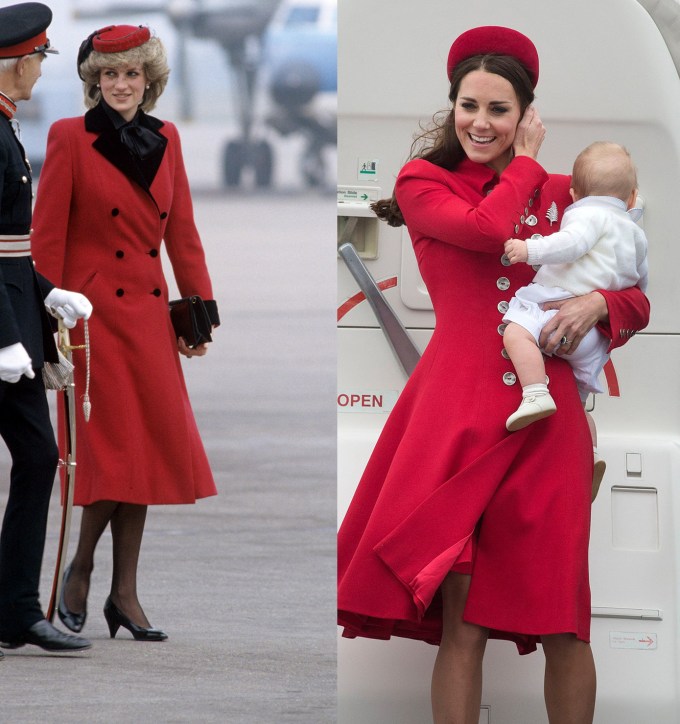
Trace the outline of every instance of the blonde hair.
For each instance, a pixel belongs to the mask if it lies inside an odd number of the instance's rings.
[[[134,66],[138,65],[143,67],[149,87],[145,92],[143,100],[140,106],[144,112],[148,112],[154,108],[167,83],[170,71],[167,61],[167,56],[165,48],[159,38],[152,37],[140,46],[125,51],[114,53],[101,53],[93,50],[78,68],[83,81],[84,101],[87,108],[93,108],[98,104],[101,98],[101,92],[97,85],[99,83],[101,70],[105,68],[117,68],[125,66]]]
[[[585,148],[577,157],[574,163],[571,186],[579,199],[588,196],[610,196],[627,201],[633,191],[637,189],[637,173],[630,154],[625,147],[612,142],[598,141]]]

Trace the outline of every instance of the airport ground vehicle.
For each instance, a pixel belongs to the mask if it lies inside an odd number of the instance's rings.
[[[680,87],[676,36],[680,10],[676,3],[628,0],[519,2],[490,0],[464,5],[437,0],[418,7],[404,0],[342,0],[339,17],[338,176],[338,230],[343,242],[350,240],[417,348],[423,349],[435,324],[429,298],[419,275],[407,231],[378,224],[368,208],[370,200],[389,196],[417,126],[446,104],[445,60],[452,39],[466,28],[487,24],[509,25],[527,34],[536,43],[542,64],[536,100],[549,133],[540,155],[546,169],[568,173],[576,153],[591,141],[604,138],[626,144],[636,161],[644,207],[643,223],[649,239],[651,320],[648,328],[615,354],[607,378],[609,393],[597,397],[594,412],[600,436],[600,452],[609,462],[601,492],[594,504],[591,539],[592,643],[598,669],[597,723],[606,724],[672,723],[680,720],[680,638],[678,614],[680,495],[675,488],[680,469],[680,385],[676,369],[680,343],[677,224],[680,187]],[[342,518],[377,436],[407,376],[343,260],[338,259],[338,508]],[[430,721],[429,682],[435,648],[408,640],[376,641],[359,639],[339,641],[338,722],[345,724],[410,724]],[[518,657],[513,644],[491,641],[487,650],[481,722],[497,724],[532,724],[546,721],[542,698],[543,654]]]

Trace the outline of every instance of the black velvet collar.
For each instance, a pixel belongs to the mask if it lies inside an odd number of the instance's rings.
[[[141,126],[150,130],[160,139],[158,150],[143,161],[133,156],[121,140],[119,131],[101,103],[85,113],[84,119],[86,132],[99,134],[91,145],[111,163],[129,178],[140,185],[144,190],[150,193],[150,186],[161,164],[167,144],[167,139],[159,133],[159,129],[164,125],[162,121],[139,110],[136,122]]]

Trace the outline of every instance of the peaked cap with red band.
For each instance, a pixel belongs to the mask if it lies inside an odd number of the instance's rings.
[[[536,48],[530,39],[521,33],[510,28],[499,26],[482,26],[463,32],[453,43],[449,52],[447,64],[447,76],[450,80],[454,68],[462,61],[472,56],[490,54],[511,56],[517,59],[524,66],[528,73],[534,88],[538,82],[539,72],[539,60]]]
[[[79,74],[81,65],[93,51],[101,53],[120,53],[141,46],[149,40],[151,36],[149,28],[145,26],[119,25],[112,25],[97,30],[90,34],[81,45],[77,57],[77,65]]]
[[[52,20],[52,11],[46,5],[36,2],[26,2],[0,8],[0,58],[16,58],[35,53],[59,53],[56,49],[50,47],[50,42],[47,37],[46,30]]]

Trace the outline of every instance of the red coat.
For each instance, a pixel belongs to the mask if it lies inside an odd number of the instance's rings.
[[[190,405],[168,312],[168,291],[161,264],[160,247],[164,240],[181,296],[196,294],[212,300],[212,288],[200,239],[194,223],[192,204],[177,131],[173,124],[156,122],[168,144],[148,193],[132,176],[110,133],[87,130],[83,117],[58,120],[50,130],[34,215],[32,250],[38,266],[57,286],[84,293],[95,308],[89,323],[91,344],[91,419],[86,423],[78,404],[75,504],[86,505],[102,499],[139,504],[192,503],[217,491]],[[84,353],[75,351],[77,400],[84,393]],[[106,118],[96,109],[85,114],[90,128],[106,131]],[[110,150],[108,159],[92,145],[99,137]],[[73,343],[82,343],[82,324],[71,335]]]
[[[339,620],[345,635],[384,638],[396,635],[438,643],[441,636],[441,605],[438,588],[449,570],[473,573],[464,619],[490,629],[492,637],[513,639],[522,653],[534,650],[540,634],[571,632],[588,641],[591,615],[588,570],[592,445],[570,365],[559,358],[545,359],[551,392],[557,403],[557,413],[518,432],[507,433],[504,422],[521,400],[519,381],[512,385],[513,364],[503,356],[503,339],[499,331],[503,314],[501,303],[532,278],[534,271],[525,264],[503,265],[503,243],[507,238],[554,232],[570,199],[567,176],[550,176],[532,159],[518,156],[498,179],[490,168],[465,160],[453,173],[421,160],[409,161],[398,177],[396,192],[435,311],[436,325],[432,338],[384,428],[341,527],[339,538]],[[606,294],[614,348],[648,323],[647,299],[637,288]],[[546,213],[554,201],[558,215],[551,228]]]

